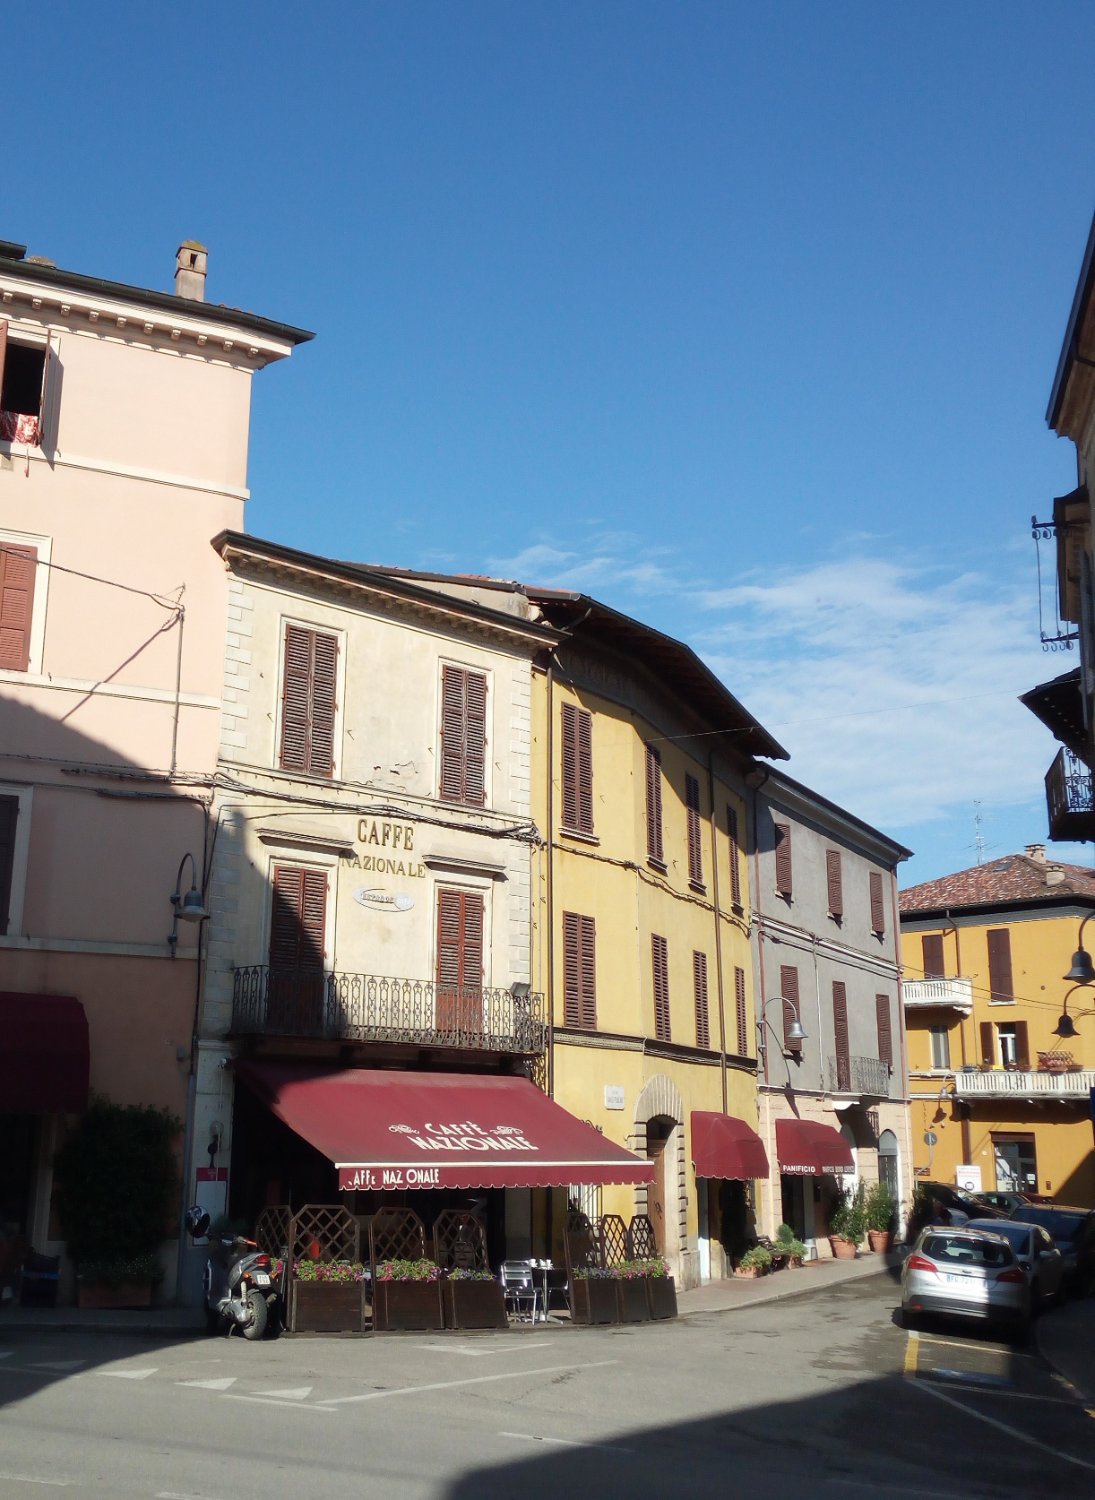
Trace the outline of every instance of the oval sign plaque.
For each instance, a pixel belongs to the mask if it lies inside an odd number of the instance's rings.
[[[401,893],[392,893],[379,888],[361,888],[353,892],[353,898],[357,903],[369,908],[404,912],[412,909],[415,903],[411,896]]]

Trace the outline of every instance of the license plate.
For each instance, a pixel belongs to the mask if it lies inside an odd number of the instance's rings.
[[[270,1286],[270,1276],[262,1272],[257,1272],[253,1274],[253,1279],[255,1286]]]

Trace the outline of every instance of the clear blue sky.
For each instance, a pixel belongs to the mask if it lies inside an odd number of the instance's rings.
[[[209,297],[316,330],[316,341],[256,379],[248,529],[323,554],[576,586],[694,645],[792,753],[788,771],[916,849],[904,884],[975,863],[977,812],[986,859],[1046,838],[1042,776],[1057,747],[1014,697],[1076,661],[1039,650],[1030,516],[1074,484],[1072,449],[1045,429],[1045,408],[1094,203],[1095,143],[1089,112],[1095,5],[973,4],[516,3],[107,5],[51,5],[49,58],[7,71],[0,110],[10,148],[0,233],[73,270],[169,289],[178,240],[195,236],[210,247]]]

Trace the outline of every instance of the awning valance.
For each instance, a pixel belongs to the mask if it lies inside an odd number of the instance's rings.
[[[769,1169],[767,1156],[759,1136],[742,1119],[715,1112],[693,1111],[691,1117],[692,1159],[697,1176],[727,1180],[735,1179],[746,1180],[768,1177]]]
[[[90,1067],[88,1025],[81,1001],[71,996],[16,992],[0,992],[0,1113],[81,1113],[87,1109]]]
[[[351,1069],[337,1071],[246,1060],[237,1065],[237,1074],[279,1118],[335,1164],[341,1190],[574,1186],[586,1184],[641,1184],[653,1181],[653,1165],[604,1138],[598,1131],[563,1110],[523,1077]]]
[[[851,1149],[838,1131],[829,1125],[809,1120],[791,1118],[776,1120],[776,1141],[779,1169],[782,1174],[799,1175],[839,1174],[853,1170],[854,1164]]]

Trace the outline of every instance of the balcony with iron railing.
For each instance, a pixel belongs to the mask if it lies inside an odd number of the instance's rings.
[[[971,978],[957,977],[950,978],[938,977],[919,980],[905,980],[902,985],[903,1003],[906,1009],[949,1008],[968,1014],[973,1010],[973,987]]]
[[[1053,841],[1086,841],[1095,838],[1095,811],[1093,807],[1091,770],[1067,748],[1062,746],[1045,777],[1049,835]]]
[[[231,1036],[240,1037],[392,1044],[534,1057],[545,1053],[547,1045],[546,1009],[543,994],[527,992],[523,986],[444,989],[433,982],[347,972],[311,973],[256,965],[234,969]]]
[[[890,1093],[891,1069],[889,1064],[878,1058],[850,1056],[838,1056],[829,1059],[829,1086],[832,1093],[847,1094],[886,1099]]]

